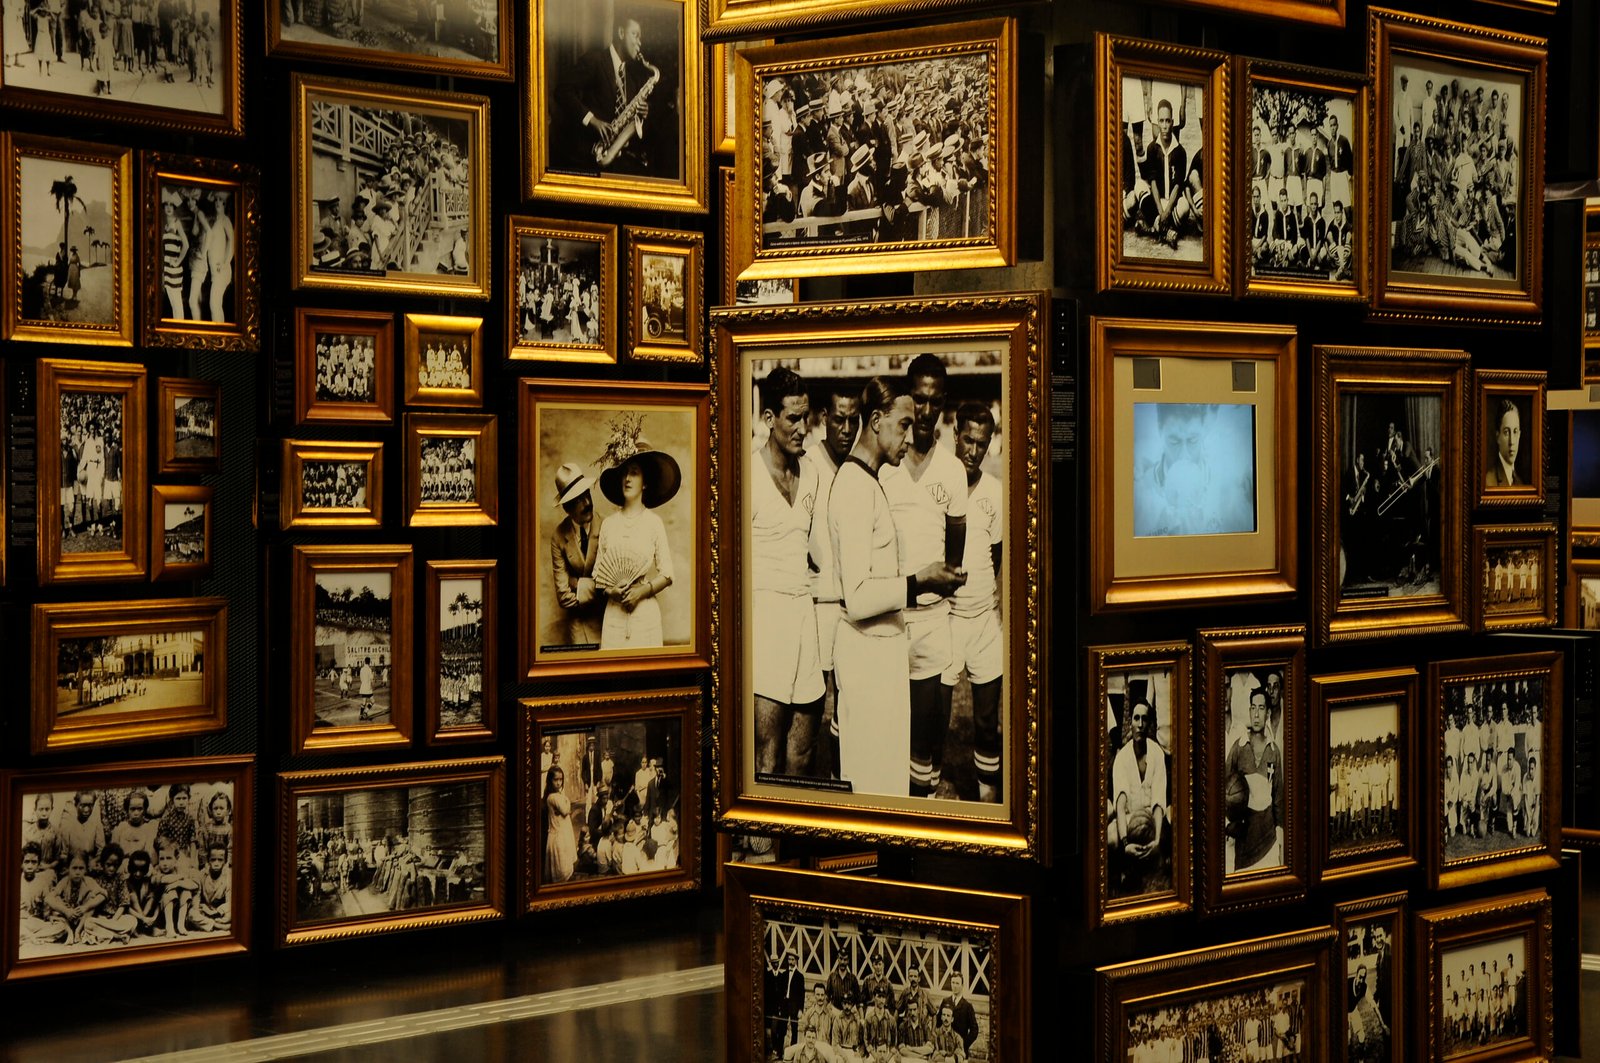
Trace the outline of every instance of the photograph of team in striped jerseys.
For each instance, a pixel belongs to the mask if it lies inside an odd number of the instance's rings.
[[[1444,686],[1443,795],[1442,821],[1445,860],[1524,847],[1544,837],[1542,797],[1542,740],[1547,706],[1544,679],[1537,677],[1498,681],[1451,683]]]
[[[1198,262],[1205,259],[1205,177],[1204,84],[1123,76],[1121,90],[1122,99],[1120,169],[1122,201],[1122,257]]]
[[[1330,851],[1336,854],[1343,849],[1360,849],[1400,840],[1403,827],[1398,739],[1400,707],[1395,700],[1337,706],[1329,712],[1329,811],[1328,842]]]
[[[1127,1063],[1254,1063],[1258,1061],[1299,1060],[1310,1047],[1302,1040],[1308,988],[1303,981],[1288,981],[1182,1003],[1128,1012]]]

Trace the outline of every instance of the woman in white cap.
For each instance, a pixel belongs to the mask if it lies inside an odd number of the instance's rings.
[[[607,519],[601,530],[594,569],[596,586],[604,590],[609,599],[604,613],[600,643],[601,650],[626,650],[658,648],[664,644],[660,607],[655,598],[673,582],[674,568],[664,523],[654,510],[675,496],[682,482],[678,462],[665,452],[654,450],[640,434],[637,420],[607,447],[614,463],[599,475],[600,491],[621,510]]]
[[[593,649],[599,646],[605,598],[596,591],[593,572],[598,550],[601,520],[594,512],[591,481],[575,462],[561,465],[555,475],[557,497],[566,514],[553,533],[550,546],[554,588],[558,603],[565,612],[565,633],[568,647]]]

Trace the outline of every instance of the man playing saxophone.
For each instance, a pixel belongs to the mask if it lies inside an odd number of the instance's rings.
[[[641,175],[650,174],[649,99],[661,72],[646,61],[641,51],[642,33],[638,18],[619,13],[615,20],[611,39],[605,46],[583,53],[557,91],[566,113],[586,128],[569,136],[558,132],[554,143],[569,142],[572,170]]]

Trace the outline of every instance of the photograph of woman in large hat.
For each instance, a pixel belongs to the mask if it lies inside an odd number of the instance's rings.
[[[683,481],[679,465],[671,455],[653,448],[642,432],[644,415],[620,420],[603,456],[610,464],[599,476],[600,493],[620,510],[602,524],[593,575],[596,587],[607,595],[600,640],[601,650],[657,648],[664,644],[660,605],[655,598],[672,585],[674,572],[672,554],[663,520],[654,510],[675,497]]]

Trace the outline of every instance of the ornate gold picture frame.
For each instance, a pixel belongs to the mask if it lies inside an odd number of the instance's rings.
[[[1557,557],[1557,530],[1555,524],[1532,524],[1524,525],[1474,525],[1470,569],[1473,627],[1482,632],[1551,627],[1557,623],[1556,588],[1560,578]]]
[[[1515,505],[1540,506],[1545,500],[1546,456],[1545,450],[1546,388],[1547,372],[1474,369],[1473,376],[1475,391],[1477,440],[1472,442],[1476,454],[1475,497],[1478,506],[1496,508]]]
[[[507,221],[511,283],[517,297],[506,299],[508,355],[510,359],[609,364],[617,362],[619,325],[617,316],[618,268],[618,229],[615,224],[512,216]]]
[[[405,338],[405,403],[427,406],[478,407],[483,406],[486,384],[482,346],[482,318],[476,317],[407,313],[404,318]]]
[[[1344,1046],[1332,1058],[1349,1063],[1362,1059],[1382,1063],[1405,1063],[1410,1045],[1405,1022],[1408,1012],[1407,960],[1409,952],[1407,918],[1408,893],[1400,892],[1334,904],[1335,948],[1334,993],[1342,983],[1350,1007],[1333,1007],[1337,1019],[1334,1044]]]
[[[294,0],[266,0],[267,54],[275,56],[372,67],[385,71],[405,70],[428,74],[512,81],[513,9],[510,0],[442,0],[422,6],[373,12],[357,7],[353,24],[323,8],[302,9]],[[397,16],[410,15],[409,25]]]
[[[201,579],[211,575],[213,556],[212,522],[213,508],[213,490],[210,486],[169,485],[152,485],[150,509],[151,525],[150,536],[151,548],[150,571],[152,581]]]
[[[423,708],[425,715],[425,740],[431,745],[493,741],[499,733],[498,694],[498,562],[492,559],[429,561],[425,563],[424,606]]]
[[[1346,21],[1346,0],[1159,0],[1170,5],[1207,9],[1226,14],[1253,17],[1277,21],[1297,22],[1330,28],[1343,28]]]
[[[712,41],[747,39],[760,34],[812,33],[818,30],[835,29],[854,24],[920,18],[932,21],[939,15],[989,7],[1017,6],[996,0],[704,0],[706,13],[705,40]],[[1022,0],[1027,4],[1037,0]]]
[[[700,364],[704,359],[704,236],[699,233],[628,226],[625,230],[628,262],[627,281],[627,356],[630,361],[674,362]]]
[[[279,524],[281,531],[302,528],[379,528],[383,522],[383,443],[379,441],[313,440],[283,439],[282,444],[279,485]]]
[[[405,471],[406,523],[410,527],[492,525],[498,522],[497,418],[491,414],[440,414],[408,413],[405,417]]]

